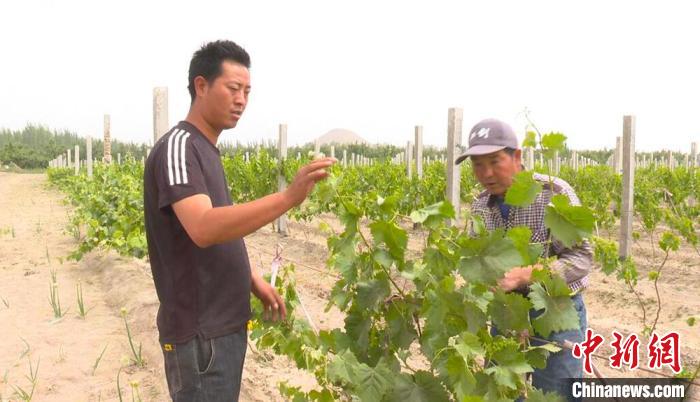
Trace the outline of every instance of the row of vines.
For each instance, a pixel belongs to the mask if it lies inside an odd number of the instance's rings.
[[[534,390],[525,380],[525,374],[544,366],[547,355],[558,351],[562,345],[531,343],[532,337],[578,327],[578,319],[566,282],[548,268],[550,261],[540,257],[554,237],[570,247],[588,238],[594,244],[595,258],[605,273],[615,276],[634,292],[639,278],[633,259],[618,260],[614,230],[619,214],[620,177],[605,166],[589,166],[576,171],[564,168],[559,175],[573,185],[584,206],[570,205],[567,197],[553,196],[544,218],[552,236],[543,244],[530,244],[530,229],[521,227],[487,232],[478,219],[466,219],[472,230],[446,224],[457,212],[445,199],[445,165],[436,162],[425,165],[423,178],[407,177],[403,166],[381,162],[370,166],[332,167],[329,179],[319,184],[305,204],[288,212],[292,220],[307,221],[327,213],[338,218],[345,229],[336,233],[327,228],[329,256],[327,267],[339,276],[327,302],[345,314],[344,328],[316,331],[294,311],[297,305],[293,265],[281,271],[276,285],[291,310],[288,320],[278,325],[256,320],[251,336],[259,346],[289,357],[299,368],[313,372],[319,386],[310,392],[281,383],[281,393],[292,400],[435,401],[511,401],[524,394],[532,401],[556,401],[560,396]],[[64,191],[74,206],[71,229],[80,243],[72,257],[78,258],[96,248],[107,248],[139,258],[147,255],[143,220],[142,163],[129,159],[122,165],[97,165],[92,180],[64,169],[49,169],[49,180]],[[698,223],[700,219],[700,172],[687,169],[650,168],[637,170],[635,185],[636,240],[652,243],[666,257],[685,242],[698,252]],[[246,161],[240,153],[222,159],[234,203],[246,202],[276,191],[280,172],[289,180],[308,159],[278,161],[263,150]],[[503,292],[496,283],[511,268],[542,263],[544,269],[535,272],[529,296]],[[543,189],[527,170],[517,175],[505,201],[516,207],[528,206]],[[468,205],[480,191],[467,165],[461,172],[461,199]],[[563,135],[549,134],[537,138],[537,144],[547,156],[563,149]],[[408,239],[414,236],[421,238],[422,248],[416,253],[407,253]],[[657,324],[645,316],[642,328],[649,334]],[[658,282],[663,263],[646,279]],[[532,320],[528,313],[532,309],[544,311]],[[491,334],[490,325],[498,326],[499,334]],[[682,374],[696,378],[697,369]]]

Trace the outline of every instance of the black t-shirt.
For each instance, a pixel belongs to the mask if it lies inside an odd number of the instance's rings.
[[[146,231],[150,261],[154,281],[160,304],[157,320],[161,343],[179,343],[188,341],[198,334],[207,339],[233,333],[243,328],[250,317],[250,296],[251,278],[249,261],[244,241],[239,239],[201,249],[191,240],[172,209],[173,203],[196,194],[204,194],[210,197],[213,207],[227,206],[232,204],[218,149],[192,124],[182,121],[156,142],[146,162],[144,176],[144,203]]]

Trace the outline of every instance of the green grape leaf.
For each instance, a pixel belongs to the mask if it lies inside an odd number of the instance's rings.
[[[385,244],[390,254],[395,260],[402,261],[407,244],[408,238],[406,231],[402,229],[392,222],[382,221],[375,221],[369,225],[375,244]]]
[[[441,222],[446,219],[455,217],[455,211],[453,206],[447,201],[443,201],[430,205],[426,207],[412,212],[410,215],[411,220],[415,223],[420,223],[429,226],[436,222]]]
[[[467,363],[472,361],[476,357],[485,355],[485,351],[477,335],[469,332],[464,332],[461,334],[450,338],[449,345],[453,347],[460,357]]]
[[[380,401],[387,392],[390,391],[394,376],[389,368],[385,363],[381,361],[373,368],[363,363],[359,362],[354,354],[348,350],[336,355],[327,367],[327,374],[330,380],[335,383],[340,383],[346,386],[362,400],[373,401]]]
[[[571,247],[586,238],[590,237],[594,224],[594,216],[587,207],[570,205],[569,198],[565,195],[559,194],[552,197],[550,205],[546,207],[544,221],[546,226],[551,232],[554,238],[560,241],[567,247]]]
[[[374,309],[378,302],[389,296],[390,292],[389,284],[386,279],[377,279],[369,281],[362,281],[357,283],[357,296],[355,300],[359,308],[364,309],[374,310]]]
[[[494,299],[489,303],[488,311],[491,316],[493,322],[501,332],[509,330],[518,331],[528,330],[530,332],[531,327],[529,319],[529,311],[532,306],[529,300],[523,296],[517,293],[506,293],[500,290],[494,293]]]
[[[369,345],[369,333],[372,323],[371,319],[365,315],[363,311],[356,311],[351,308],[345,319],[345,328],[348,335],[349,336],[356,341],[354,346],[361,352],[367,352]]]
[[[410,261],[404,265],[400,271],[401,276],[416,283],[417,287],[420,284],[416,282],[424,282],[427,278],[428,273],[426,269],[426,265],[421,261]]]
[[[555,392],[545,392],[537,389],[533,389],[528,392],[528,396],[527,401],[530,402],[564,402],[566,401],[564,397]]]
[[[541,144],[544,149],[551,152],[554,151],[563,151],[565,146],[565,142],[567,138],[564,134],[560,133],[552,132],[553,133],[544,134],[541,140]]]
[[[352,383],[353,392],[359,397],[361,401],[381,401],[386,394],[391,391],[395,376],[390,369],[384,362],[381,361],[373,368],[361,363],[355,373],[355,377]]]
[[[346,249],[337,251],[329,260],[329,265],[338,270],[343,278],[347,281],[354,282],[357,278],[357,259],[355,255],[351,250],[352,245],[347,243]]]
[[[461,357],[455,354],[451,355],[444,361],[439,363],[438,368],[441,374],[447,377],[447,380],[454,390],[459,400],[463,397],[470,395],[473,391],[476,385],[476,381],[473,375]]]
[[[323,330],[319,331],[319,340],[324,348],[334,351],[336,354],[344,350],[351,348],[354,342],[346,333],[342,332],[338,327],[330,331]]]
[[[520,253],[523,259],[522,265],[526,266],[535,264],[542,253],[543,249],[543,245],[539,243],[535,244],[531,244],[530,241],[532,233],[530,228],[523,226],[520,226],[509,229],[507,232],[507,236],[512,240],[514,245]]]
[[[406,374],[401,374],[396,380],[393,393],[390,400],[406,402],[431,402],[450,401],[449,397],[440,381],[427,371],[418,371],[413,376]]]
[[[408,349],[412,343],[417,337],[417,333],[413,324],[413,321],[411,317],[412,314],[407,307],[406,303],[402,301],[395,301],[389,305],[386,314],[385,319],[387,323],[389,337],[393,344],[402,349]]]
[[[527,131],[524,139],[522,143],[523,148],[527,147],[534,148],[537,146],[537,141],[536,139],[537,135],[535,132],[531,131]]]
[[[481,329],[485,327],[487,321],[487,317],[485,313],[476,303],[470,302],[464,302],[463,311],[463,316],[465,317],[467,324],[467,331],[473,333],[477,333]]]
[[[511,389],[517,389],[519,384],[523,381],[521,375],[533,371],[533,367],[527,362],[525,354],[518,349],[518,344],[514,342],[508,342],[503,345],[503,347],[493,353],[491,359],[495,361],[496,365],[488,368],[483,371],[487,374],[493,375],[494,380],[500,385],[504,386]]]
[[[512,184],[508,189],[505,196],[505,202],[510,205],[518,207],[527,207],[535,200],[537,196],[542,190],[542,184],[534,179],[532,171],[521,171],[514,176]]]
[[[620,266],[620,262],[617,243],[595,236],[592,239],[594,247],[594,260],[599,263],[603,272],[607,275],[609,275],[617,271]]]
[[[352,384],[355,377],[355,370],[360,364],[353,353],[348,350],[345,350],[334,357],[327,368],[327,374],[330,380],[337,383]]]
[[[545,369],[547,364],[547,358],[549,354],[546,350],[542,349],[531,349],[526,352],[526,358],[529,364],[536,368],[541,369]]]
[[[472,217],[471,224],[472,231],[477,235],[482,235],[486,233],[486,229],[483,217],[482,217],[478,215]]]
[[[666,252],[673,251],[677,251],[680,245],[680,240],[676,235],[672,233],[667,231],[662,234],[662,237],[659,242],[659,245],[662,250]]]
[[[547,337],[553,332],[571,330],[579,328],[579,317],[574,307],[571,297],[571,292],[566,283],[561,277],[554,275],[549,275],[545,270],[540,271],[533,271],[533,278],[536,282],[530,286],[531,290],[529,294],[529,297],[535,310],[539,310],[544,309],[543,313],[533,320],[532,325],[537,334]]]
[[[312,401],[317,402],[335,402],[336,400],[330,390],[326,389],[324,389],[320,391],[315,390],[311,390],[308,394]]]
[[[509,269],[523,264],[523,258],[511,239],[503,236],[503,231],[494,231],[490,236],[476,239],[469,239],[467,242],[468,250],[472,255],[460,258],[458,267],[460,274],[469,282],[477,282],[489,284],[495,284],[498,279],[502,278]]]
[[[380,208],[380,210],[386,214],[392,215],[396,209],[400,199],[399,195],[393,195],[383,198],[378,195],[377,198],[378,198],[377,203]]]

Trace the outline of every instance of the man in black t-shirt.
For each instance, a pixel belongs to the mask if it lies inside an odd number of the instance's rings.
[[[174,401],[230,401],[238,399],[247,342],[247,322],[250,317],[250,291],[263,302],[266,315],[275,320],[287,317],[284,301],[258,273],[251,269],[243,237],[271,222],[306,198],[316,182],[327,177],[326,169],[336,161],[330,158],[317,160],[301,168],[286,190],[241,205],[233,205],[221,163],[217,140],[223,130],[235,127],[247,104],[250,88],[249,57],[246,51],[231,41],[216,41],[205,45],[194,54],[190,64],[188,87],[192,101],[188,116],[157,141],[147,160],[144,175],[144,210],[149,253],[154,282],[160,303],[157,320],[170,395]]]

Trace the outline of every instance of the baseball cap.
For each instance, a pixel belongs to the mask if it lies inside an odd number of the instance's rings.
[[[518,141],[514,130],[506,123],[496,119],[484,119],[476,124],[471,130],[469,136],[469,146],[467,150],[456,159],[455,164],[459,164],[469,156],[490,154],[506,148],[518,149]]]

